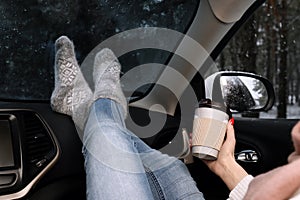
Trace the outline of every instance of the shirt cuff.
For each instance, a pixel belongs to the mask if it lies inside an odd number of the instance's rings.
[[[248,175],[242,179],[234,189],[230,192],[229,197],[230,200],[242,200],[244,197],[248,189],[248,187],[250,183],[253,179],[253,176],[249,175]]]
[[[290,200],[299,200],[300,198],[300,189],[298,189],[298,190]]]

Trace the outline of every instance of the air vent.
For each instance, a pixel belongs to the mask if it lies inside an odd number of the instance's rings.
[[[26,160],[27,164],[31,165],[32,166],[33,165],[38,168],[41,167],[49,162],[55,155],[55,147],[53,142],[47,130],[41,120],[33,113],[28,112],[30,113],[24,113],[23,117],[24,121],[25,146]]]

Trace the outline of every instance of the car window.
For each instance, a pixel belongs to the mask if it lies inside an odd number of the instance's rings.
[[[264,118],[291,118],[300,119],[300,47],[299,42],[300,20],[300,1],[268,1],[255,13],[243,27],[230,41],[217,60],[217,64],[220,70],[232,70],[252,72],[263,76],[270,80],[275,88],[276,101],[273,107],[270,111],[260,113],[253,116]],[[242,116],[250,117],[246,112]]]
[[[66,35],[74,41],[78,62],[82,62],[87,54],[98,44],[110,37],[120,32],[131,29],[141,27],[162,27],[172,29],[181,32],[185,32],[190,24],[198,6],[199,0],[189,0],[185,1],[177,0],[172,1],[160,0],[119,0],[115,1],[99,0],[67,0],[63,1],[57,0],[28,0],[24,1],[16,0],[2,0],[0,3],[0,34],[2,39],[0,47],[0,61],[1,65],[0,72],[0,99],[38,100],[45,100],[49,99],[54,85],[53,73],[54,53],[54,43],[57,38],[62,35]],[[131,52],[119,58],[125,72],[134,66],[142,64],[151,60],[160,63],[165,63],[169,56],[169,52],[156,51],[150,50],[146,50]],[[138,94],[142,95],[148,89],[144,87]],[[153,79],[157,78],[159,71],[152,75]],[[146,74],[141,74],[141,79],[148,75]]]

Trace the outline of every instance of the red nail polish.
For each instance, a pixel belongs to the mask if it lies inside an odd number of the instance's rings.
[[[234,123],[234,118],[231,118],[229,121],[229,122],[233,127]]]

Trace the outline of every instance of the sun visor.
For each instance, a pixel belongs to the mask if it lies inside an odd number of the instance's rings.
[[[210,5],[213,12],[216,17],[221,21],[225,23],[232,23],[237,21],[241,18],[244,13],[255,1],[256,0],[209,0]]]

